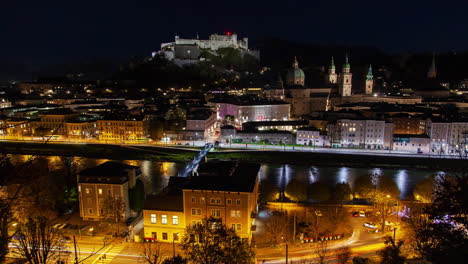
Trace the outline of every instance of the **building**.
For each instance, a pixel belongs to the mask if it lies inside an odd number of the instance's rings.
[[[465,155],[468,151],[468,120],[458,120],[450,121],[436,118],[432,118],[427,120],[427,129],[431,142],[431,148],[430,152],[437,154],[455,154],[453,155],[461,154]]]
[[[208,104],[216,110],[218,120],[223,120],[227,117],[232,118],[235,124],[239,126],[246,122],[253,121],[266,121],[289,120],[290,116],[290,104],[282,101],[251,96],[240,96],[238,97],[220,97],[212,99]]]
[[[188,140],[200,140],[209,139],[215,135],[216,127],[216,113],[209,109],[196,109],[191,111],[187,114],[186,125],[186,129],[184,132],[184,138]]]
[[[134,187],[137,179],[142,175],[139,167],[133,166],[111,161],[108,161],[93,168],[89,168],[82,171],[78,174],[78,192],[80,211],[80,216],[83,220],[92,221],[99,221],[106,217],[103,210],[106,202],[121,201],[124,203],[122,214],[123,219],[128,219],[131,215],[129,200],[129,189]]]
[[[371,149],[389,149],[390,145],[388,141],[388,135],[393,134],[388,132],[388,130],[393,130],[393,126],[386,125],[386,122],[381,120],[360,120],[340,119],[334,124],[329,124],[328,130],[330,138],[332,142],[332,147],[360,148]]]
[[[146,119],[142,116],[120,115],[109,115],[100,120],[97,121],[98,135],[98,139],[105,142],[112,141],[116,142],[137,141],[144,141],[148,140],[149,136],[149,125]]]
[[[198,176],[185,178],[171,177],[168,187],[158,196],[148,197],[144,209],[144,239],[148,241],[179,242],[186,226],[200,223],[202,219],[211,217],[220,218],[225,225],[234,229],[240,237],[250,240],[255,229],[255,219],[258,211],[257,207],[258,201],[258,176],[260,169],[260,165],[256,164],[221,161],[211,161],[198,166]]]
[[[339,77],[339,89],[338,91],[340,96],[344,97],[349,96],[351,96],[352,92],[352,74],[350,70],[350,65],[348,59],[348,55],[346,55],[345,62],[343,66],[342,74]]]
[[[426,134],[426,119],[421,116],[415,116],[403,113],[399,114],[393,115],[387,118],[387,121],[394,123],[394,134],[415,135],[419,135]]]
[[[7,108],[12,107],[12,103],[7,100],[3,99],[5,98],[0,98],[0,108]]]
[[[251,131],[256,130],[260,131],[267,130],[276,130],[287,131],[296,132],[297,129],[308,126],[308,121],[304,120],[292,120],[288,121],[264,121],[250,122],[246,122],[242,124],[242,129],[245,131]]]
[[[302,127],[297,130],[296,137],[296,144],[299,145],[318,147],[324,147],[329,146],[329,141],[328,136],[323,134],[322,131],[314,127]]]
[[[66,127],[67,135],[68,139],[72,140],[76,140],[78,141],[88,139],[95,138],[97,134],[97,124],[96,120],[88,118],[82,117],[83,118],[77,117],[66,122]]]
[[[373,80],[372,67],[370,64],[369,67],[368,72],[366,76],[365,87],[365,94],[368,95],[372,95],[373,91],[373,87],[374,83]]]
[[[423,154],[421,153],[429,153],[431,144],[431,141],[428,135],[413,135],[395,134],[393,140],[393,150],[398,151],[404,151]]]
[[[221,142],[226,143],[266,143],[278,145],[287,144],[294,144],[296,141],[293,133],[288,131],[274,130],[252,131],[246,131],[238,130],[232,126],[225,126],[221,128]]]
[[[48,111],[41,116],[40,119],[39,127],[45,128],[49,131],[47,135],[60,136],[67,136],[67,131],[66,122],[71,119],[79,115],[79,114],[67,108],[63,108],[61,109],[56,109]]]

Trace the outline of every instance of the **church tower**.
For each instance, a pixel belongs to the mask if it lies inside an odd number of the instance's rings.
[[[351,92],[352,86],[351,82],[352,80],[352,74],[350,71],[350,65],[348,59],[348,55],[346,54],[345,62],[340,80],[339,93],[340,96],[351,96]]]
[[[431,79],[435,79],[437,76],[437,71],[435,61],[435,52],[433,55],[432,63],[430,68],[427,74],[427,78]]]
[[[368,95],[372,94],[373,92],[373,80],[372,67],[370,64],[369,67],[368,72],[366,76],[365,87],[365,94]]]
[[[331,61],[331,62],[328,73],[329,79],[329,83],[332,84],[336,84],[337,82],[337,77],[336,70],[334,62],[334,58],[332,56]]]

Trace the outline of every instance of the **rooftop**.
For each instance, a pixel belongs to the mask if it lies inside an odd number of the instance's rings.
[[[183,212],[183,196],[181,195],[150,195],[146,197],[143,208],[147,210],[167,211],[178,212]]]
[[[136,166],[127,165],[122,163],[112,161],[108,161],[95,167],[82,170],[79,174],[79,183],[101,183],[120,184],[128,181],[128,172],[125,170],[132,169],[140,169]]]

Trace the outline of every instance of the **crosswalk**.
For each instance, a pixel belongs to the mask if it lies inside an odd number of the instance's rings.
[[[126,245],[122,243],[118,243],[120,244],[112,245],[101,253],[96,258],[92,263],[93,264],[107,264],[112,262],[112,261],[115,257],[118,254],[124,249]]]

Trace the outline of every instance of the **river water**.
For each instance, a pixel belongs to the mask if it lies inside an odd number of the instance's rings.
[[[290,180],[297,179],[305,183],[311,183],[319,181],[330,185],[331,186],[337,183],[348,182],[352,188],[356,178],[362,175],[370,174],[385,177],[390,177],[397,185],[401,193],[400,197],[404,198],[411,195],[416,184],[425,178],[433,175],[437,175],[444,172],[426,170],[414,169],[375,168],[373,167],[365,168],[314,166],[264,163],[261,167],[260,175],[261,179],[268,179],[275,183],[282,191]],[[164,162],[144,160],[125,160],[124,163],[140,167],[142,172],[142,177],[145,184],[145,191],[148,193],[156,193],[166,186],[171,175],[177,175],[177,172],[185,167],[186,163]],[[104,159],[95,159],[78,157],[74,157],[74,161],[79,165],[80,169],[96,166],[108,160]],[[54,169],[63,166],[58,156],[45,156],[49,163],[49,168]],[[16,164],[24,162],[30,158],[30,155],[15,155],[10,155],[12,162]]]

